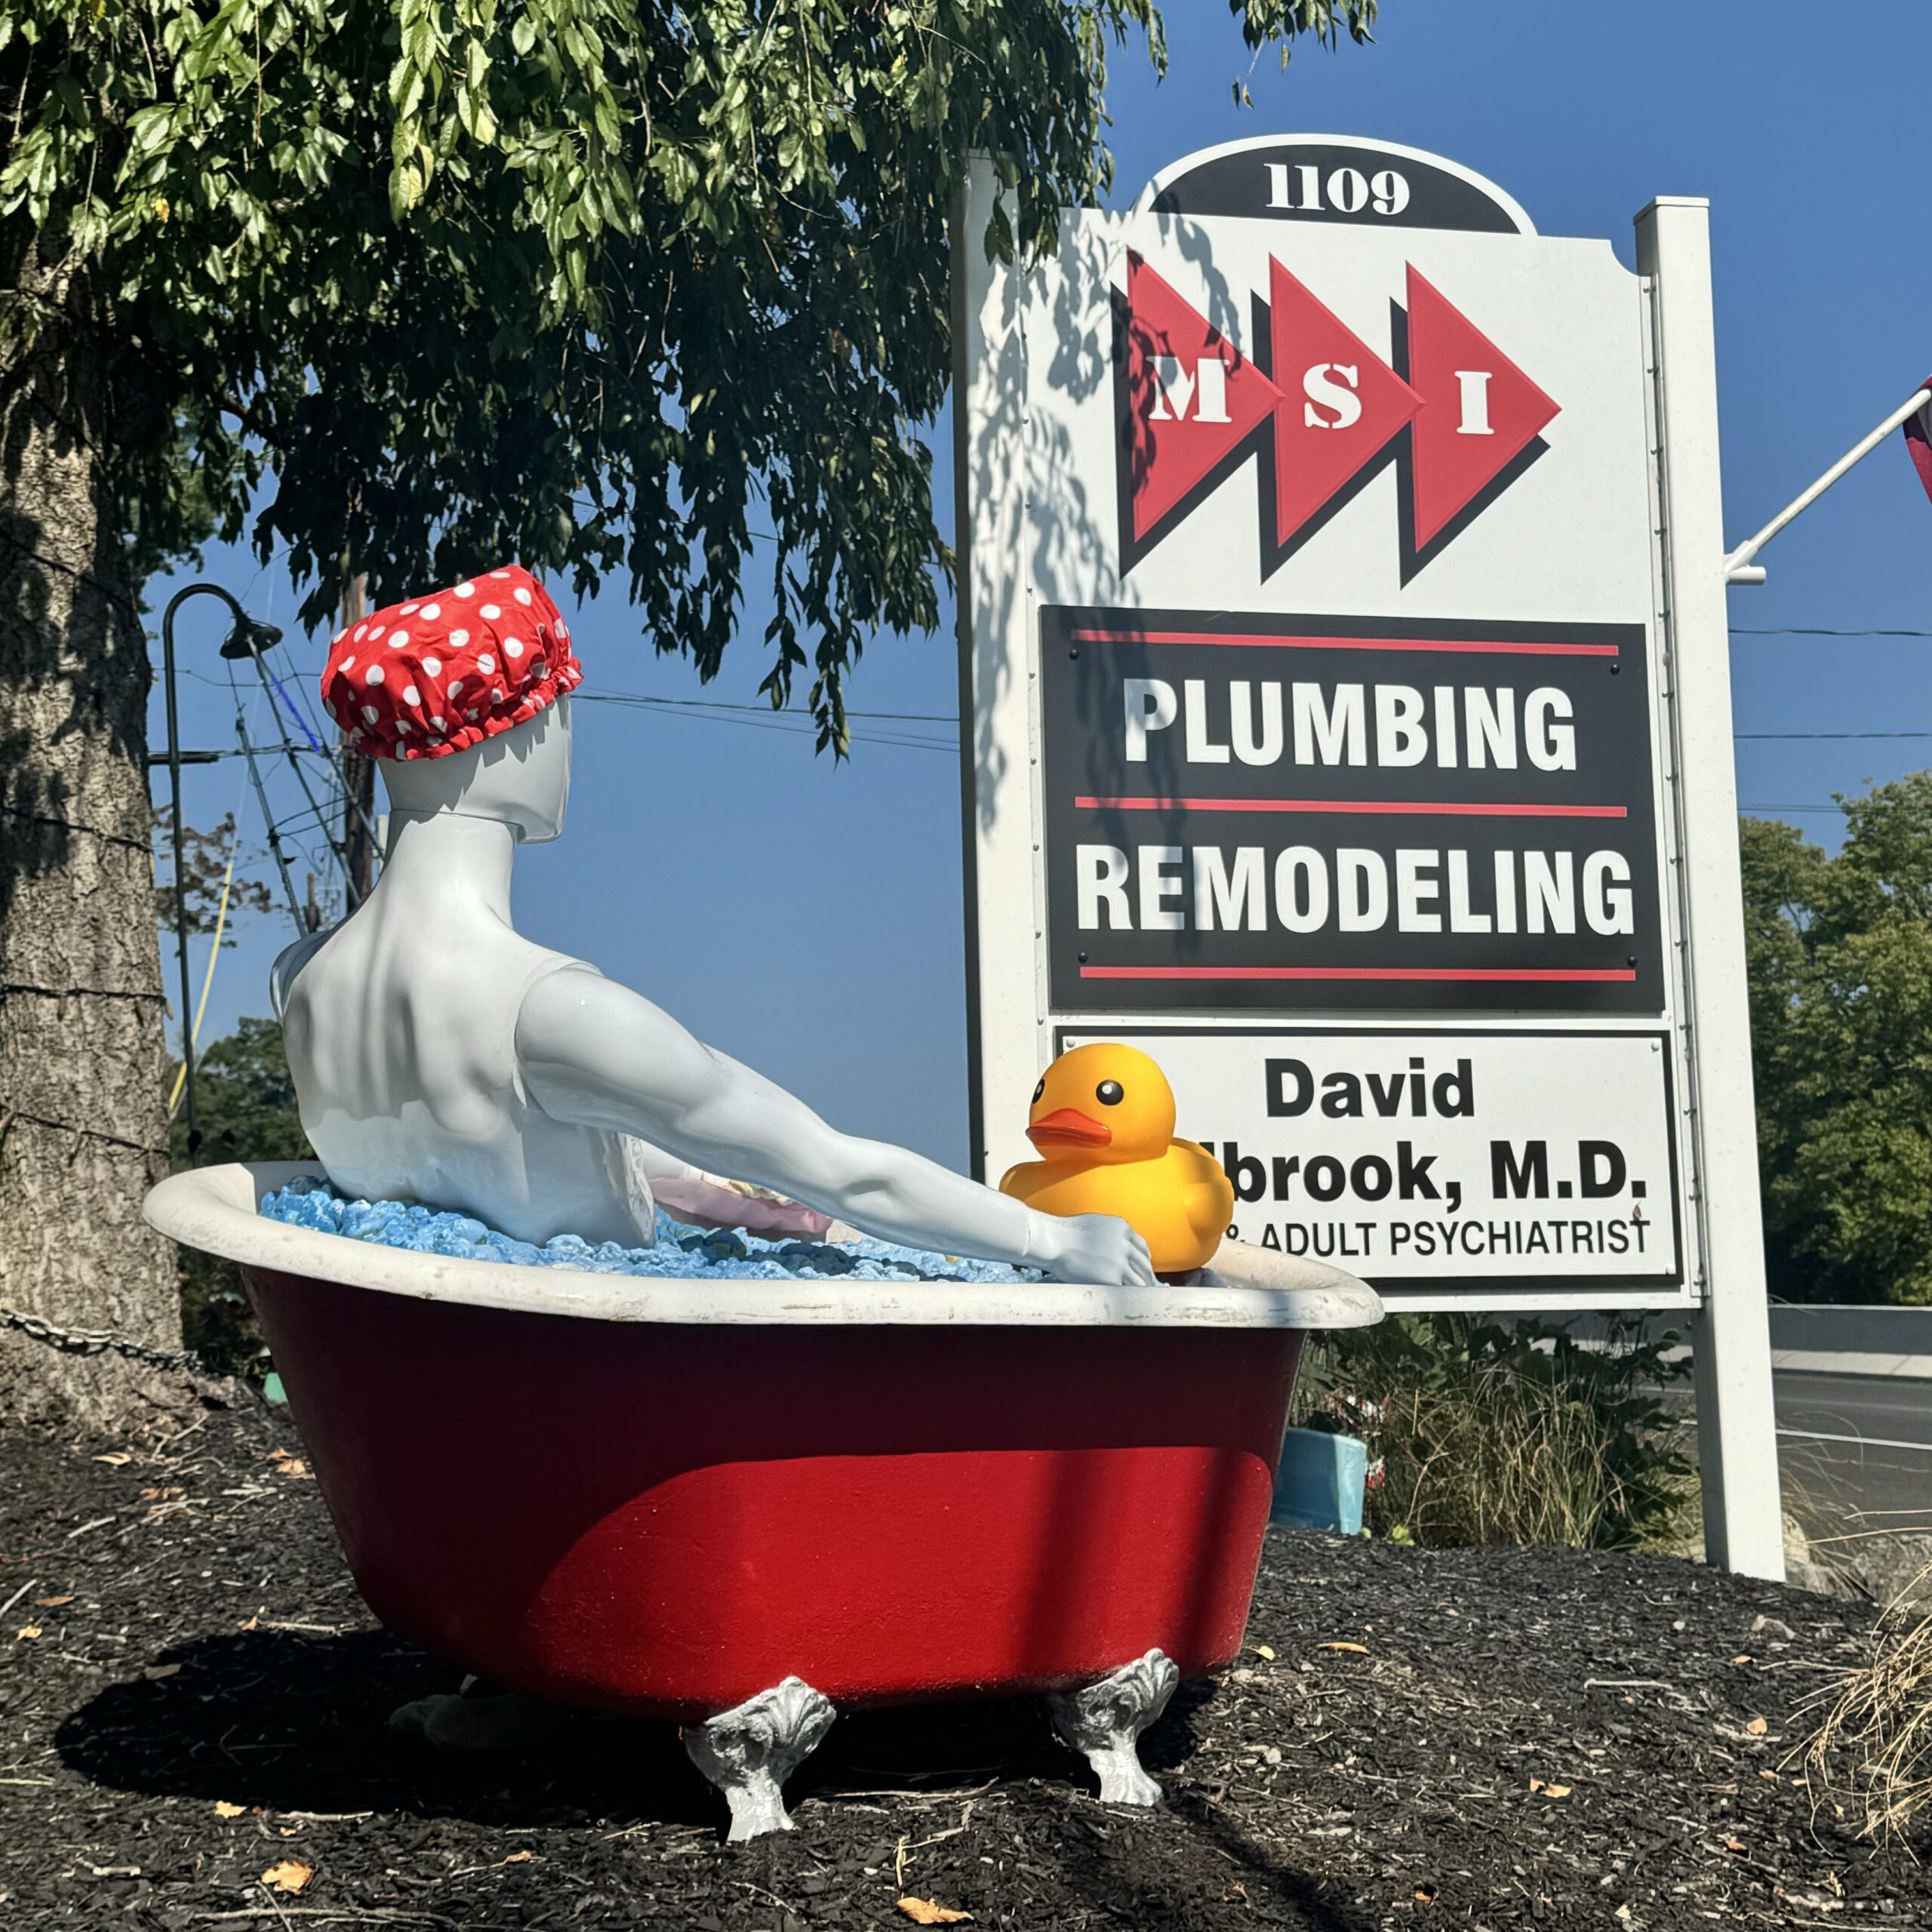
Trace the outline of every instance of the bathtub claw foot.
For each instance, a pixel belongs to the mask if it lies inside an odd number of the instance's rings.
[[[685,1727],[682,1734],[686,1752],[700,1772],[724,1794],[731,1817],[727,1841],[740,1843],[771,1832],[795,1829],[783,1802],[782,1785],[821,1742],[836,1715],[829,1700],[795,1675],[703,1724]]]
[[[1103,1803],[1149,1807],[1161,1801],[1162,1788],[1142,1767],[1137,1753],[1138,1738],[1161,1715],[1179,1682],[1178,1668],[1158,1647],[1081,1691],[1052,1695],[1047,1700],[1053,1727],[1063,1743],[1086,1757],[1100,1781],[1100,1797]]]

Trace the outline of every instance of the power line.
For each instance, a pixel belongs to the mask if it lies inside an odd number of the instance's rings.
[[[1832,731],[1733,732],[1735,740],[1758,741],[1921,740],[1932,737],[1932,731]]]
[[[746,704],[717,700],[700,700],[626,692],[580,690],[577,694],[596,701],[724,712],[746,712],[777,717],[808,715],[766,705]],[[847,710],[845,716],[862,719],[940,724],[956,727],[958,721],[955,715]]]
[[[1730,626],[1730,635],[1735,636],[1815,636],[1847,638],[1903,638],[1922,639],[1932,638],[1932,630],[1906,629],[1850,629],[1824,627],[1755,627]]]

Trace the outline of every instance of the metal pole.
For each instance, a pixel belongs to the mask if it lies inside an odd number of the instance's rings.
[[[1907,420],[1932,399],[1932,387],[1921,387],[1750,539],[1726,557],[1724,565],[1727,582],[1748,585],[1761,584],[1765,579],[1762,568],[1752,568],[1752,561],[1762,546],[1780,532]]]
[[[183,832],[173,623],[177,608],[195,586],[190,586],[177,593],[166,608],[162,623],[177,941],[181,1001],[180,1011],[184,1081],[184,1114],[189,1164],[195,1164],[200,1138],[196,1121],[192,1011],[186,902]]]
[[[258,654],[262,645],[278,639],[280,632],[251,620],[238,600],[221,586],[200,580],[177,592],[166,607],[162,620],[171,793],[177,957],[180,986],[184,1116],[190,1165],[197,1159],[201,1139],[195,1115],[195,1081],[192,991],[189,964],[183,816],[179,777],[183,758],[179,743],[174,631],[174,617],[183,604],[195,594],[214,595],[227,605],[237,621],[229,645],[242,639],[249,654]],[[235,654],[224,646],[224,654]]]
[[[1708,203],[1672,196],[1655,201],[1636,218],[1637,262],[1653,303],[1658,483],[1663,513],[1663,629],[1678,804],[1678,901],[1681,911],[1690,1092],[1680,1097],[1690,1128],[1703,1302],[1691,1325],[1706,1550],[1714,1566],[1777,1581],[1785,1574],[1743,921],[1724,578],[1712,566],[1724,554]]]

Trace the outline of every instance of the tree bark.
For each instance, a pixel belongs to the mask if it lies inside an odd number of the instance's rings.
[[[105,488],[106,385],[85,299],[36,269],[30,257],[6,293],[32,321],[0,354],[0,1305],[69,1329],[100,1330],[165,1349],[180,1346],[179,1301],[173,1249],[140,1220],[143,1194],[165,1171],[164,1001],[155,921],[144,709],[151,676],[139,611],[122,574]],[[121,1427],[148,1422],[192,1399],[186,1381],[111,1352],[82,1357],[28,1338],[0,1315],[0,1414]]]

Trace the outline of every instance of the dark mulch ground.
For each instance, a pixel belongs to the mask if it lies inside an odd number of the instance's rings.
[[[0,1927],[323,1927],[692,1928],[771,1932],[909,1924],[894,1904],[906,1893],[971,1911],[979,1927],[1294,1927],[1322,1932],[1457,1926],[1664,1932],[1704,1925],[1920,1928],[1932,1923],[1932,1875],[1903,1851],[1874,1852],[1780,1765],[1802,1730],[1795,1707],[1857,1648],[1867,1612],[1669,1562],[1542,1551],[1431,1552],[1277,1533],[1271,1540],[1249,1637],[1258,1651],[1218,1688],[1184,1690],[1146,1750],[1171,1801],[1152,1815],[1104,1810],[1032,1706],[977,1706],[845,1718],[793,1789],[798,1833],[733,1850],[719,1843],[722,1807],[688,1767],[670,1727],[577,1718],[525,1758],[450,1762],[389,1738],[383,1719],[398,1702],[452,1685],[448,1669],[373,1626],[354,1595],[287,1422],[256,1413],[215,1414],[170,1447],[115,1463],[112,1442],[0,1437]],[[270,1895],[259,1875],[284,1860],[314,1869],[300,1894]]]

